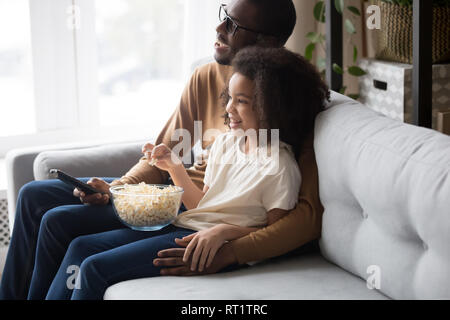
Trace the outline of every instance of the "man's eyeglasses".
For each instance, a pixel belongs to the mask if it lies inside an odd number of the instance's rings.
[[[219,10],[219,18],[220,22],[226,21],[226,31],[230,34],[234,35],[239,28],[245,30],[256,33],[264,34],[268,34],[263,32],[262,32],[241,26],[236,23],[227,13],[225,7],[226,9],[226,4],[221,4]]]

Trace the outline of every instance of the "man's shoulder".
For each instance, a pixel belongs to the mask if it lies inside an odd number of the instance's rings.
[[[195,71],[201,74],[219,74],[227,71],[232,68],[230,67],[232,66],[222,65],[220,64],[215,61],[210,61],[210,62],[200,65],[196,67]]]
[[[201,80],[207,80],[209,81],[213,79],[222,80],[220,81],[224,82],[231,76],[232,66],[222,65],[214,61],[202,65],[196,68],[194,72],[194,76]]]

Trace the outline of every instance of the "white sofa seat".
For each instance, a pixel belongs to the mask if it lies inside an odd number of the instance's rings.
[[[282,257],[265,261],[251,267],[229,272],[209,275],[184,277],[168,276],[130,280],[118,283],[108,288],[103,299],[110,300],[161,300],[259,300],[263,299],[270,300],[317,299],[357,299],[380,300],[388,298],[375,289],[368,289],[365,281],[355,276],[327,261],[316,252],[304,255],[291,257]]]

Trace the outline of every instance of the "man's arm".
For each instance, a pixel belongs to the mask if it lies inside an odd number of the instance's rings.
[[[320,237],[321,227],[321,213],[317,212],[306,199],[302,201],[287,215],[268,227],[261,229],[246,236],[231,242],[232,249],[238,263],[243,264],[248,262],[261,260],[270,258],[284,254]]]
[[[168,173],[159,169],[148,164],[149,160],[145,156],[140,158],[139,162],[135,165],[123,176],[119,179],[115,180],[111,182],[110,186],[122,185],[126,183],[131,184],[137,184],[141,182],[152,183],[157,184],[161,184],[168,180]]]
[[[253,261],[257,261],[281,255],[286,253],[320,237],[321,232],[323,208],[319,197],[318,178],[318,174],[314,151],[312,147],[312,140],[309,147],[300,155],[299,162],[299,166],[302,173],[302,182],[300,190],[298,203],[294,209],[273,224],[265,228],[261,229],[246,236],[231,242],[232,248],[237,260],[241,264]]]
[[[285,216],[271,225],[233,241],[227,243],[218,251],[211,267],[202,273],[214,273],[229,265],[237,263],[242,264],[274,257],[286,253],[320,237],[322,220],[323,207],[320,201],[318,187],[318,172],[311,138],[309,142],[310,146],[300,155],[299,164],[302,174],[302,183],[297,206]],[[161,274],[172,275],[200,274],[192,273],[182,260],[185,248],[174,248],[160,251],[154,265],[164,267]],[[184,247],[183,241],[176,239],[177,245]]]
[[[197,69],[184,89],[178,106],[158,136],[154,144],[157,145],[163,143],[171,149],[179,142],[177,141],[172,141],[172,135],[175,130],[181,128],[188,130],[193,138],[194,128],[194,124],[195,118],[198,112],[198,106],[196,93],[198,89],[199,73]],[[170,175],[166,172],[148,164],[150,160],[143,156],[136,165],[135,165],[123,176],[119,179],[115,180],[111,183],[111,186],[126,184],[136,184],[141,182],[152,183],[165,183]],[[190,141],[189,143],[191,147],[195,141]]]

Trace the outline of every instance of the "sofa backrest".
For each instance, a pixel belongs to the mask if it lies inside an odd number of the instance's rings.
[[[331,106],[316,118],[314,145],[318,167],[320,196],[324,209],[320,247],[322,255],[330,261],[366,280],[369,287],[375,287],[393,299],[450,299],[450,137],[432,130],[403,123],[378,114],[359,103],[333,92]]]

